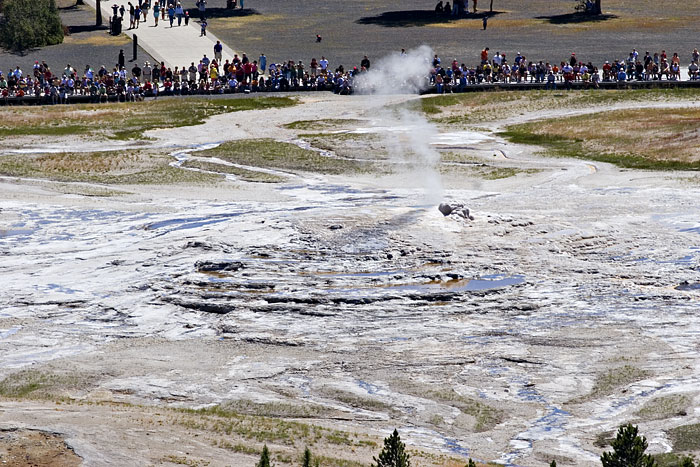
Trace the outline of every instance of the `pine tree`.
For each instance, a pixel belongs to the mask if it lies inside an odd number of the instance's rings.
[[[688,457],[684,457],[681,462],[680,467],[695,467],[695,465],[692,458],[687,456]]]
[[[468,464],[464,467],[476,467],[476,463],[470,458],[469,457]]]
[[[256,467],[270,467],[270,463],[269,452],[268,448],[265,443],[259,462],[256,465]]]
[[[311,467],[311,453],[308,447],[306,447],[304,453],[302,463],[302,467]]]
[[[384,446],[378,458],[376,457],[373,458],[374,462],[373,467],[410,467],[409,455],[405,451],[405,444],[401,441],[397,430],[395,429],[392,435],[384,439]]]
[[[620,426],[616,438],[611,444],[614,452],[605,452],[601,457],[603,467],[655,467],[657,462],[649,455],[644,454],[648,446],[646,438],[638,435],[638,427],[628,423],[626,426]]]
[[[557,467],[557,465],[556,460],[552,460],[550,464],[550,467]]]

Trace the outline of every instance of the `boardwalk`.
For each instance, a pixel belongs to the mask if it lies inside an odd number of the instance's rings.
[[[128,0],[101,1],[102,16],[107,25],[112,12],[112,4],[123,5],[126,9],[123,25],[123,32],[133,39],[134,34],[138,36],[138,44],[155,59],[164,62],[167,67],[188,66],[192,62],[198,63],[204,54],[213,59],[214,54],[213,48],[217,38],[208,31],[205,37],[200,37],[200,25],[197,18],[191,18],[188,27],[183,24],[178,27],[176,19],[171,29],[168,19],[159,21],[158,27],[154,27],[153,9],[149,10],[146,23],[142,21],[138,29],[128,30],[129,25]],[[223,46],[223,59],[232,59],[234,54],[233,50],[222,42]],[[91,7],[96,8],[96,0],[85,0]],[[130,51],[125,50],[125,56],[130,57]],[[132,0],[132,4],[136,4],[137,0]]]

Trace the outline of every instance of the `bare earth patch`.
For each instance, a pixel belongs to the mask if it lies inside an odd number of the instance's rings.
[[[18,467],[48,466],[57,467],[75,467],[81,465],[82,459],[71,450],[60,435],[36,430],[16,429],[0,429],[0,464]]]

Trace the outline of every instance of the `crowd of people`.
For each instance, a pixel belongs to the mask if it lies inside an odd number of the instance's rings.
[[[186,11],[179,0],[168,2],[165,0],[153,0],[152,4],[149,0],[135,0],[135,4],[130,1],[127,2],[128,8],[115,4],[111,7],[113,12],[110,22],[112,29],[117,22],[120,25],[119,30],[121,30],[121,25],[124,21],[128,9],[129,19],[129,30],[134,29],[138,29],[142,23],[147,23],[149,15],[149,11],[152,10],[154,27],[159,26],[159,21],[164,22],[167,16],[170,27],[174,27],[176,22],[178,27],[184,23],[186,27],[189,23],[190,18],[188,10]],[[203,8],[207,0],[201,0]]]
[[[122,52],[119,57],[119,63],[111,69],[103,66],[95,70],[87,64],[81,72],[70,65],[56,72],[45,62],[35,61],[32,70],[26,73],[18,66],[5,75],[0,70],[0,95],[6,102],[9,98],[38,97],[45,103],[65,103],[77,96],[88,96],[81,99],[99,102],[110,100],[135,101],[150,96],[295,91],[330,91],[344,95],[353,94],[356,78],[371,69],[371,61],[366,55],[357,66],[347,69],[341,65],[333,68],[325,56],[314,58],[306,65],[301,61],[269,62],[263,53],[255,60],[245,54],[222,60],[223,45],[217,41],[213,50],[213,59],[204,55],[197,63],[171,68],[162,63],[135,64],[129,71],[125,66]],[[601,82],[626,83],[630,81],[669,80],[681,80],[680,57],[676,52],[669,58],[665,52],[640,55],[634,49],[626,60],[607,61],[599,68],[588,61],[581,60],[573,52],[568,59],[557,64],[529,60],[518,52],[511,62],[504,54],[497,52],[491,56],[488,47],[481,51],[480,64],[468,67],[455,59],[445,65],[436,54],[429,67],[431,71],[425,78],[425,87],[439,93],[464,91],[467,87],[493,83],[542,83],[546,88],[569,87],[578,81],[588,87],[598,87]],[[700,80],[700,53],[695,49],[686,73],[689,80]],[[403,49],[400,56],[408,56]]]
[[[573,52],[567,60],[556,63],[529,60],[518,51],[511,63],[504,53],[497,52],[491,57],[489,47],[481,51],[480,63],[474,67],[461,64],[455,59],[446,67],[436,54],[433,60],[430,80],[438,93],[463,91],[467,86],[485,83],[544,83],[546,88],[556,89],[558,84],[570,88],[575,82],[581,82],[587,87],[599,87],[600,82],[615,82],[621,85],[633,81],[658,81],[662,80],[679,81],[683,79],[679,54],[675,53],[669,58],[665,50],[652,54],[647,51],[642,57],[635,48],[625,60],[605,61],[600,68],[580,59]],[[696,47],[691,54],[691,61],[687,68],[687,78],[692,81],[700,79],[700,54]]]
[[[119,24],[118,31],[121,32],[121,26],[125,19],[126,12],[128,12],[129,22],[129,30],[134,29],[138,29],[141,24],[146,24],[150,15],[153,17],[153,28],[166,21],[166,16],[171,28],[176,26],[189,25],[190,17],[189,11],[184,8],[180,0],[132,0],[127,2],[128,8],[123,5],[116,4],[112,5],[112,15],[110,19],[110,25],[112,28],[112,32],[116,32],[114,25]],[[197,0],[195,4],[198,13],[202,31],[202,35],[206,35],[206,16],[207,0]],[[240,2],[240,8],[244,9],[244,0],[227,0],[227,8],[234,9],[238,7]]]
[[[57,73],[45,62],[36,61],[28,74],[18,66],[5,75],[0,70],[0,96],[5,99],[12,97],[40,97],[47,103],[65,103],[76,96],[88,96],[92,102],[103,102],[108,100],[135,101],[148,96],[169,95],[216,94],[246,92],[305,91],[323,90],[349,95],[352,91],[351,79],[357,68],[348,72],[342,65],[331,71],[327,58],[313,59],[306,67],[301,60],[297,62],[291,60],[281,63],[270,63],[268,68],[266,55],[262,54],[258,60],[251,60],[246,54],[236,55],[231,59],[222,60],[222,45],[218,40],[214,47],[214,57],[203,56],[200,60],[181,67],[167,67],[163,62],[151,64],[148,60],[141,66],[137,63],[129,70],[125,67],[122,52],[119,58],[120,63],[110,69],[104,66],[95,70],[88,64],[81,72],[69,64]],[[366,56],[362,62],[367,70],[371,66]]]
[[[469,5],[469,0],[454,0],[451,5],[449,1],[443,2],[443,0],[439,0],[435,7],[435,14],[443,14],[456,17],[470,14]],[[477,13],[477,6],[478,0],[472,0],[473,13]]]

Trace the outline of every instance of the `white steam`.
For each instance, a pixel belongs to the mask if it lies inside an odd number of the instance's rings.
[[[396,129],[385,134],[385,143],[391,160],[395,163],[396,171],[405,175],[405,186],[423,189],[423,200],[421,204],[436,205],[442,202],[443,193],[441,176],[439,170],[440,154],[431,143],[438,132],[437,128],[421,114],[411,110],[403,109],[397,111],[385,110],[381,115],[383,125]]]
[[[422,46],[403,55],[388,56],[381,60],[367,72],[357,77],[355,81],[355,90],[360,93],[376,95],[380,105],[375,126],[384,127],[381,133],[384,137],[390,160],[395,163],[396,171],[404,174],[406,187],[422,189],[424,193],[423,204],[439,204],[442,200],[442,184],[439,170],[440,154],[431,144],[438,132],[436,126],[428,121],[423,114],[409,108],[387,107],[387,94],[417,94],[428,87],[433,55],[432,49],[427,46]]]
[[[432,66],[433,50],[429,47],[424,45],[418,48],[409,51],[404,55],[395,54],[383,58],[368,71],[357,76],[354,82],[355,92],[362,94],[415,94],[427,88],[429,84],[429,77]]]

